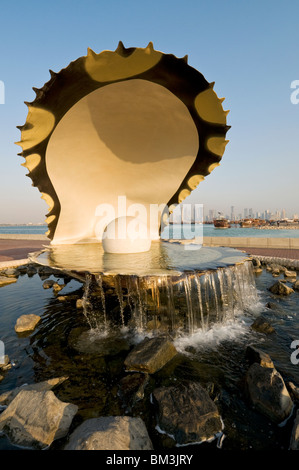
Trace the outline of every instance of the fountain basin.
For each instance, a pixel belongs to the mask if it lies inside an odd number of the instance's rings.
[[[55,246],[31,256],[32,261],[54,268],[78,278],[84,283],[83,312],[92,330],[97,330],[100,334],[114,331],[116,327],[128,329],[143,334],[159,332],[176,334],[180,332],[194,333],[198,328],[208,329],[212,324],[234,319],[238,312],[243,312],[257,301],[257,296],[251,261],[245,252],[225,247],[202,247],[195,250],[196,245],[185,240],[171,243],[162,241],[153,242],[149,252],[122,255],[105,253],[100,244],[89,244]]]
[[[185,272],[193,271],[200,272],[222,268],[244,262],[249,257],[245,252],[227,247],[203,247],[189,240],[181,240],[161,241],[152,241],[150,250],[143,253],[129,253],[123,254],[105,253],[100,243],[93,243],[52,246],[42,251],[30,255],[31,261],[60,270],[81,273],[87,272],[93,274],[148,276],[158,276],[162,275],[177,276]]]

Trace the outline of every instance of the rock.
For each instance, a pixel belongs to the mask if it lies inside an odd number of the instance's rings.
[[[17,278],[14,277],[0,276],[0,287],[3,287],[10,284],[17,282]]]
[[[264,270],[260,267],[254,267],[253,270],[254,274],[258,275],[256,274],[261,274],[263,271]]]
[[[274,365],[271,358],[268,354],[252,345],[248,345],[246,351],[246,356],[250,363],[257,363],[264,367],[274,368]]]
[[[0,370],[4,371],[7,370],[11,369],[11,367],[12,367],[10,362],[9,357],[8,355],[4,355],[4,359],[3,356],[0,356],[0,358],[2,362],[0,362]]]
[[[295,401],[299,402],[299,387],[298,387],[291,382],[288,382],[288,388],[292,397]]]
[[[12,277],[18,277],[19,273],[17,269],[15,268],[8,268],[3,271],[2,271],[5,276]]]
[[[279,314],[282,315],[288,315],[288,312],[283,309],[280,305],[274,302],[269,302],[266,304],[266,308],[273,310]]]
[[[134,373],[127,375],[120,380],[119,387],[119,393],[124,402],[127,406],[132,406],[138,401],[144,398],[144,390],[147,384],[148,384],[149,378],[148,374],[134,372]]]
[[[102,334],[90,329],[82,332],[82,328],[74,328],[70,333],[68,340],[68,345],[79,353],[97,355],[98,357],[103,356],[114,356],[119,354],[125,351],[129,351],[130,347],[129,342],[124,338],[118,337],[117,335],[113,336],[113,335],[105,337],[104,338]]]
[[[292,431],[291,437],[289,450],[299,450],[299,410],[297,410],[297,411],[293,426]]]
[[[0,416],[0,430],[6,433],[13,444],[25,447],[32,447],[38,449],[42,449],[52,444],[54,440],[62,438],[67,434],[72,420],[78,409],[76,405],[60,401],[52,391],[30,391],[22,390],[17,395],[3,412]]]
[[[263,316],[258,316],[251,326],[251,328],[258,332],[266,334],[270,334],[275,332],[275,330],[272,326]]]
[[[153,338],[146,338],[140,343],[134,347],[125,360],[124,365],[125,363],[126,370],[146,372],[152,374],[159,370],[177,354],[177,351],[172,342],[165,337],[155,337]]]
[[[177,443],[181,445],[201,442],[212,439],[223,429],[223,424],[216,405],[211,399],[206,391],[199,383],[193,382],[183,382],[175,386],[157,388],[153,392],[153,397],[158,405],[158,424],[161,431],[166,433],[172,437]]]
[[[253,266],[257,267],[261,267],[261,261],[257,258],[253,258],[252,261]]]
[[[28,265],[27,268],[27,274],[29,277],[35,275],[37,272],[37,267],[33,265]]]
[[[37,325],[41,320],[41,317],[37,315],[33,314],[29,314],[27,315],[23,315],[17,319],[17,321],[15,327],[15,331],[18,333],[25,333],[33,331]]]
[[[285,270],[284,275],[285,277],[290,278],[296,278],[297,274],[296,275],[296,271]]]
[[[44,280],[43,287],[45,289],[47,289],[52,288],[55,282],[54,280],[46,280],[45,282]]]
[[[65,284],[60,284],[56,282],[54,282],[53,287],[52,285],[54,293],[57,293],[61,291],[65,286]]]
[[[109,416],[107,417],[102,417],[89,419],[83,422],[71,435],[68,443],[64,450],[154,450],[144,423],[141,418],[135,418],[127,416]]]
[[[299,290],[299,280],[297,280],[292,286],[294,290]]]
[[[255,362],[249,368],[246,377],[247,390],[251,401],[255,408],[264,415],[268,417],[272,421],[276,423],[281,423],[289,416],[293,408],[293,402],[288,392],[282,377],[275,368],[263,367]]]
[[[76,304],[76,308],[79,309],[83,309],[84,305],[84,300],[82,298],[78,298],[80,299],[77,299]]]
[[[21,386],[9,391],[5,392],[0,395],[0,405],[5,406],[9,405],[19,392],[24,390],[27,391],[48,391],[59,385],[68,379],[68,377],[60,377],[51,379],[41,382],[33,384]]]
[[[279,276],[280,274],[280,269],[278,268],[273,267],[271,271],[273,276]]]
[[[273,272],[277,272],[275,273],[280,272],[278,273],[283,272],[287,269],[283,266],[278,264],[272,264],[270,265],[272,273]]]
[[[281,295],[288,295],[294,292],[295,291],[291,288],[287,286],[282,282],[280,281],[278,281],[272,285],[268,290],[274,294]]]

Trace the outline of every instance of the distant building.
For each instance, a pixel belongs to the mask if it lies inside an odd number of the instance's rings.
[[[233,221],[234,221],[236,217],[235,216],[234,210],[234,206],[231,206],[231,213],[230,220]]]

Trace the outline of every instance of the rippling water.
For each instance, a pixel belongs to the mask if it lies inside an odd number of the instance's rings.
[[[30,277],[26,274],[19,276],[17,283],[0,288],[0,339],[4,341],[6,353],[14,364],[0,383],[0,393],[21,385],[59,376],[69,376],[69,380],[60,386],[56,395],[63,401],[69,401],[79,406],[78,420],[103,415],[127,413],[144,418],[156,450],[163,447],[163,437],[156,432],[154,414],[148,397],[155,386],[173,384],[182,379],[198,380],[209,389],[219,408],[224,422],[224,434],[223,449],[288,449],[292,419],[283,428],[275,425],[254,410],[247,401],[244,394],[244,378],[248,365],[245,355],[246,346],[252,343],[269,353],[276,367],[286,380],[299,385],[299,366],[291,363],[291,342],[299,337],[299,293],[295,292],[287,297],[276,297],[266,289],[277,280],[265,271],[255,278],[258,294],[255,304],[245,310],[239,311],[234,320],[230,319],[213,325],[206,331],[195,329],[192,334],[183,333],[174,339],[179,355],[161,370],[152,376],[146,389],[145,398],[132,409],[127,409],[119,394],[119,383],[124,374],[123,362],[129,348],[119,347],[119,338],[128,343],[128,347],[141,340],[144,335],[129,336],[126,328],[120,329],[103,338],[105,349],[95,354],[80,352],[73,347],[74,341],[81,333],[89,330],[89,324],[83,311],[76,308],[76,295],[81,298],[84,294],[82,284],[71,279],[57,297],[51,289],[43,289],[43,277],[37,274]],[[13,329],[19,315],[33,313],[40,315],[42,320],[34,332],[27,337],[19,337]],[[269,320],[276,330],[276,334],[266,336],[251,329],[252,321],[261,313]],[[109,290],[105,307],[108,316],[119,315],[119,297]],[[0,440],[0,449],[14,448],[2,434]],[[265,308],[268,301],[276,303],[281,309],[277,310]],[[216,442],[201,445],[209,449],[215,449]],[[68,301],[59,296],[71,296]],[[59,449],[59,441],[52,446]],[[52,275],[50,279],[58,279]]]

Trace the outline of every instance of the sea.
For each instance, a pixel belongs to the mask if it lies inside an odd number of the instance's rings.
[[[278,229],[274,228],[270,229],[248,228],[242,228],[238,226],[225,229],[218,229],[209,224],[187,224],[181,225],[180,224],[167,226],[162,233],[162,238],[192,238],[195,236],[218,237],[250,237],[273,238],[299,238],[299,229]],[[0,234],[45,234],[48,230],[47,225],[0,225]]]

